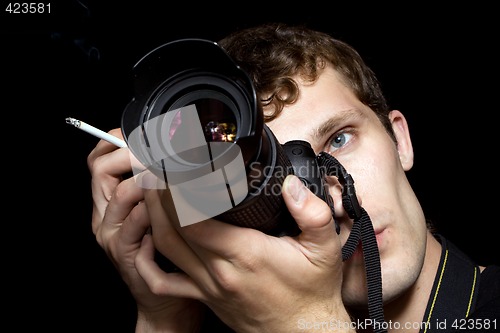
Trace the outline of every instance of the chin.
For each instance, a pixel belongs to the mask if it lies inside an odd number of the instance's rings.
[[[421,262],[414,254],[406,253],[406,255],[403,253],[394,256],[390,258],[384,258],[381,262],[381,266],[383,286],[383,299],[384,305],[399,297],[415,284],[419,276],[422,267]]]
[[[419,258],[418,249],[413,248],[413,252],[409,248],[407,252],[400,248],[393,251],[384,247],[382,241],[382,248],[380,252],[382,280],[383,286],[383,299],[384,305],[399,297],[415,284],[422,267],[422,262]],[[366,308],[368,303],[367,294],[366,276],[363,255],[359,248],[357,249],[351,258],[344,263],[343,268],[343,282],[342,293],[345,304],[351,308],[356,309]],[[379,243],[379,236],[377,240]]]
[[[361,251],[359,254],[357,249],[354,254],[343,264],[343,276],[342,295],[344,302],[347,306],[355,308],[362,307],[366,307],[367,303],[367,293],[366,276],[363,258]]]

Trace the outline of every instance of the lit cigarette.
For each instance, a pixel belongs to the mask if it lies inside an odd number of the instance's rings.
[[[128,147],[125,141],[118,138],[97,128],[77,119],[71,118],[66,118],[66,123],[74,126],[98,138],[102,139],[111,143],[121,148]]]

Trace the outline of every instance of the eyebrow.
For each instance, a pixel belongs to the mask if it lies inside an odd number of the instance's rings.
[[[313,130],[313,137],[316,139],[320,139],[333,131],[342,124],[350,121],[357,120],[367,117],[360,109],[354,108],[356,109],[351,109],[343,110],[330,118],[323,123],[317,128]]]

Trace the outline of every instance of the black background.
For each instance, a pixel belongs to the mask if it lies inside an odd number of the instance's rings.
[[[85,159],[98,140],[66,124],[65,117],[78,118],[106,131],[120,126],[121,113],[130,98],[131,83],[128,74],[134,64],[146,53],[165,42],[184,37],[197,37],[217,40],[233,30],[268,21],[302,23],[330,33],[354,46],[378,75],[392,108],[401,110],[408,117],[415,153],[415,166],[408,174],[428,218],[433,220],[444,234],[481,264],[499,263],[496,208],[498,204],[497,156],[498,68],[498,28],[493,9],[479,4],[438,8],[431,5],[408,5],[402,8],[331,1],[323,7],[315,3],[305,3],[296,8],[247,3],[236,6],[185,4],[166,5],[145,1],[116,2],[67,0],[51,3],[51,14],[10,14],[4,10],[9,2],[2,2],[0,18],[1,102],[4,144],[4,222],[5,244],[3,269],[6,285],[13,297],[7,303],[21,328],[31,324],[55,331],[134,332],[135,306],[120,278],[96,242],[90,228],[91,214],[90,179]]]

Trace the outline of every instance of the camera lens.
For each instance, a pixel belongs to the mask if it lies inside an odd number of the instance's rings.
[[[231,145],[218,145],[227,149],[217,149],[216,155],[206,158],[201,147],[210,142],[222,142],[244,144],[248,141],[253,142],[241,150],[245,161],[253,159],[258,152],[261,138],[256,133],[257,121],[254,116],[253,108],[254,104],[251,97],[236,80],[214,73],[190,70],[182,72],[166,81],[151,96],[146,102],[142,119],[143,129],[141,134],[146,136],[150,147],[154,147],[154,155],[171,157],[181,164],[183,159],[188,169],[204,166],[220,158],[228,151],[232,149]],[[174,165],[172,170],[177,170],[178,166]],[[165,164],[160,167],[165,169]]]
[[[269,128],[264,125],[262,110],[253,85],[249,77],[217,44],[205,40],[187,39],[166,44],[154,50],[141,59],[134,68],[135,95],[124,111],[122,118],[122,131],[131,151],[139,161],[168,185],[180,220],[186,215],[194,223],[212,217],[228,223],[254,228],[270,234],[290,234],[298,232],[296,226],[292,221],[281,197],[281,188],[286,175],[292,171],[290,162],[281,146]]]

